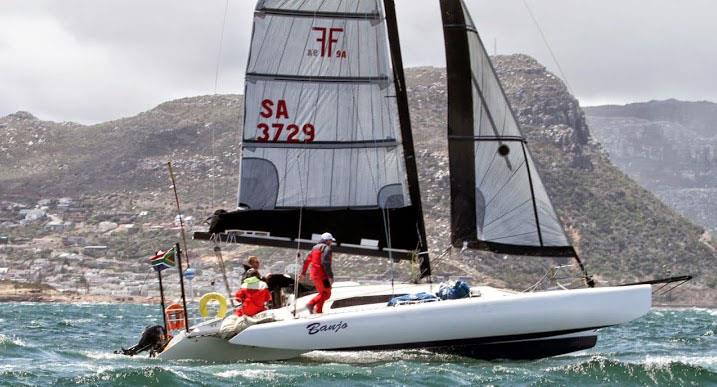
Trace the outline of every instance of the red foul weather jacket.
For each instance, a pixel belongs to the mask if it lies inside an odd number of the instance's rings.
[[[312,280],[317,279],[315,280],[333,279],[332,264],[332,254],[330,246],[323,243],[319,243],[313,247],[304,263],[301,274],[304,276],[309,266],[311,266],[311,276]]]
[[[271,295],[265,282],[255,277],[248,277],[242,284],[241,288],[235,294],[235,298],[238,302],[242,302],[242,306],[241,309],[237,309],[236,314],[239,315],[253,316],[265,310],[266,310],[265,303],[271,300]]]

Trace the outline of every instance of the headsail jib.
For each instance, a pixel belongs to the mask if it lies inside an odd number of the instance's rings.
[[[313,234],[329,231],[340,241],[337,250],[355,248],[368,255],[405,257],[416,250],[425,251],[425,236],[418,231],[423,229],[418,190],[414,168],[408,168],[405,156],[406,142],[399,117],[399,108],[383,4],[378,0],[334,1],[308,0],[262,0],[256,6],[250,55],[246,75],[245,111],[242,138],[241,178],[238,199],[239,211],[224,214],[214,231],[230,229],[248,231],[241,235],[251,243],[280,245],[301,240],[310,241]]]
[[[537,171],[519,126],[471,17],[462,0],[441,0],[441,6],[446,46],[448,90],[448,136],[451,184],[451,217],[452,243],[456,246],[467,244],[468,247],[510,254],[546,256],[574,256],[575,252],[566,236]]]

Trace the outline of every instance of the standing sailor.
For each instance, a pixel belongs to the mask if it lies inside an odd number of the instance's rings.
[[[331,234],[327,232],[321,235],[320,242],[312,248],[305,261],[302,270],[299,281],[303,280],[308,267],[311,266],[310,276],[318,293],[307,305],[307,307],[310,313],[322,313],[325,301],[329,299],[331,295],[331,287],[334,281],[332,269],[332,252],[331,245],[336,241]]]

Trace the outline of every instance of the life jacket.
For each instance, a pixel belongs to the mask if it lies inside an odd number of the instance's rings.
[[[266,283],[258,278],[252,276],[244,280],[240,289],[235,294],[235,298],[238,302],[242,302],[242,306],[241,310],[243,315],[252,316],[266,310],[265,303],[271,300],[271,296]]]
[[[304,273],[307,266],[311,266],[311,279],[323,280],[328,278],[321,261],[324,250],[329,247],[326,244],[320,243],[313,247],[304,265]],[[330,262],[332,257],[329,257]]]

